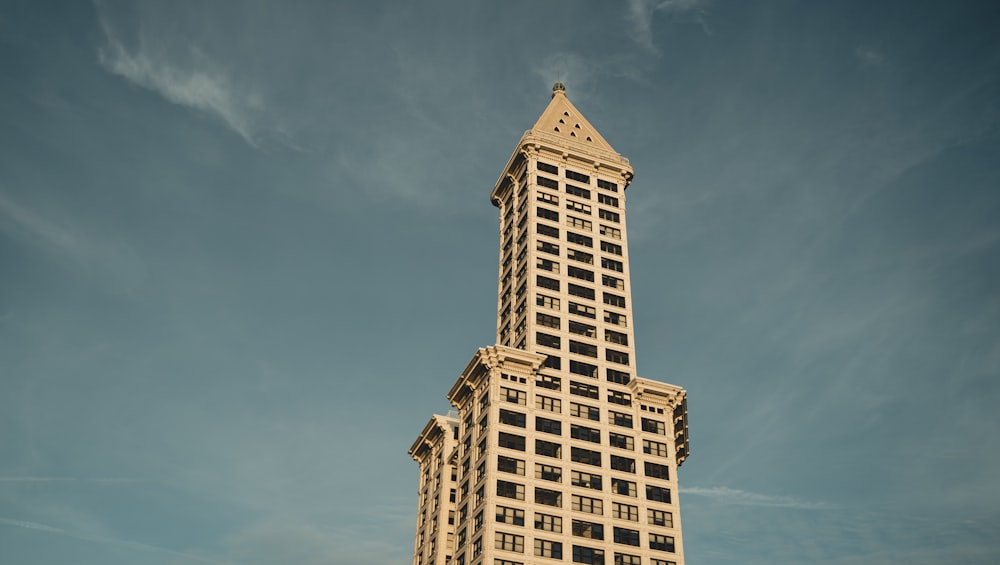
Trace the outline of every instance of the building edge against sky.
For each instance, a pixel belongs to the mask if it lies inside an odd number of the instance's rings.
[[[421,467],[413,565],[519,565],[556,562],[627,565],[684,564],[676,469],[689,454],[686,393],[679,387],[636,376],[624,193],[634,174],[629,161],[617,153],[566,97],[563,84],[555,83],[551,101],[532,128],[523,135],[491,193],[491,202],[500,209],[497,345],[479,349],[446,395],[456,411],[432,417],[408,452]]]

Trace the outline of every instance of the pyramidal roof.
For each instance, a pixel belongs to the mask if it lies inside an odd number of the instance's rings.
[[[549,104],[533,126],[532,131],[543,132],[602,151],[609,151],[618,154],[611,146],[569,100],[566,96],[564,84],[557,82],[553,87],[552,97]]]

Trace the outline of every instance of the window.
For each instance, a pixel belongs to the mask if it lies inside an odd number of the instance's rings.
[[[617,553],[617,551],[614,555],[614,565],[641,565],[641,561],[640,556],[636,555]]]
[[[642,429],[643,431],[655,433],[661,435],[665,435],[665,424],[664,422],[646,418],[645,417],[641,419],[642,423]]]
[[[645,476],[669,480],[669,466],[648,462],[644,462],[644,472]]]
[[[536,416],[536,425],[535,427],[536,431],[557,435],[561,435],[561,422],[558,421]]]
[[[606,349],[606,360],[612,362],[624,365],[629,365],[629,357],[628,353],[609,349]]]
[[[658,559],[652,558],[650,561],[650,565],[676,565],[676,562],[672,561]]]
[[[605,341],[616,344],[624,345],[628,346],[628,338],[627,334],[611,330],[605,330]]]
[[[570,394],[596,399],[599,398],[599,391],[598,387],[574,381],[570,381]]]
[[[607,398],[610,403],[626,406],[631,406],[631,398],[630,394],[619,391],[610,390]]]
[[[550,541],[536,538],[534,541],[534,555],[544,557],[561,560],[562,558],[562,543],[560,542]]]
[[[649,534],[649,548],[655,550],[671,552],[675,551],[674,539],[672,536],[668,536],[655,534]]]
[[[536,175],[536,181],[538,185],[544,187],[558,190],[559,185],[558,181],[550,178],[539,175]]]
[[[617,228],[612,227],[601,224],[599,227],[599,231],[600,235],[616,239],[621,239],[621,230]]]
[[[635,546],[639,546],[639,533],[637,530],[615,527],[614,530],[614,542],[617,543]]]
[[[572,495],[571,504],[572,502],[572,510],[582,512],[590,513],[599,515],[603,514],[603,504],[602,500],[578,495]]]
[[[602,488],[602,479],[601,475],[594,474],[573,470],[575,471],[571,471],[571,484],[574,486],[592,489],[600,491]]]
[[[567,272],[570,277],[578,278],[579,279],[594,282],[594,273],[591,271],[572,266],[569,266]]]
[[[573,216],[567,215],[567,225],[573,227],[582,229],[588,231],[592,231],[592,222],[589,220],[587,220]]]
[[[498,455],[498,471],[520,475],[525,475],[525,465],[524,461],[517,459],[501,455]]]
[[[560,273],[559,263],[544,258],[538,257],[536,260],[536,267],[539,269],[549,271],[555,273]]]
[[[568,290],[569,294],[590,300],[595,300],[595,291],[592,289],[574,284],[572,283],[568,283]]]
[[[549,375],[539,374],[536,380],[536,386],[547,389],[554,390],[561,390],[561,378],[559,377]],[[558,369],[559,367],[558,362],[553,368]],[[552,359],[553,357],[549,355],[548,359]],[[560,358],[556,357],[557,361]],[[551,366],[547,364],[544,366]]]
[[[622,279],[608,275],[602,275],[602,282],[603,286],[624,290],[624,283],[623,279]]]
[[[602,257],[601,262],[603,268],[619,272],[623,272],[623,264],[622,262]]]
[[[643,440],[643,453],[664,457],[668,457],[667,445],[664,443],[648,440]]]
[[[561,325],[561,320],[557,317],[540,313],[536,313],[536,321],[539,325],[552,328],[559,329]]]
[[[497,495],[501,497],[510,498],[518,500],[524,500],[524,485],[506,481],[498,480],[497,483]]]
[[[600,179],[597,179],[597,184],[599,188],[605,189],[614,192],[618,192],[618,185],[615,183]]]
[[[570,434],[572,438],[599,444],[600,442],[600,430],[574,424],[571,426],[571,430]]]
[[[556,458],[561,458],[561,444],[537,439],[535,441],[535,454]]]
[[[566,178],[589,184],[590,180],[589,176],[566,168],[565,174]]]
[[[612,312],[605,312],[604,317],[604,322],[624,327],[627,327],[627,319],[625,315]]]
[[[573,321],[569,321],[569,331],[575,334],[582,335],[586,337],[596,337],[596,326],[581,323]]]
[[[506,424],[523,428],[526,427],[526,416],[523,414],[503,409],[500,409],[499,414],[499,418],[500,422]]]
[[[579,520],[572,520],[572,535],[591,539],[604,540],[603,526],[602,524]]]
[[[671,502],[670,495],[670,490],[667,488],[650,485],[646,485],[646,496],[647,500],[667,503]]]
[[[499,559],[494,559],[494,565],[525,565],[521,562],[517,562],[509,560]],[[464,565],[464,563],[461,563],[457,565]]]
[[[607,380],[610,382],[625,385],[630,382],[630,375],[627,373],[612,369],[606,369]],[[607,333],[610,330],[606,330]]]
[[[588,247],[593,247],[593,241],[591,237],[576,233],[566,231],[566,240],[571,243],[582,245]]]
[[[495,537],[495,548],[501,550],[522,553],[524,552],[524,540],[523,536],[501,532],[496,532]]]
[[[638,521],[638,507],[636,506],[620,503],[612,503],[612,517],[618,519],[633,521]]]
[[[625,297],[605,292],[603,295],[603,301],[604,303],[612,306],[624,308],[625,306]]]
[[[482,552],[482,539],[481,537],[474,540],[473,543],[472,554],[473,558],[478,557]]]
[[[536,225],[536,231],[538,234],[550,237],[557,238],[559,237],[559,229],[548,225],[540,223]],[[602,249],[604,244],[602,241]]]
[[[667,527],[673,527],[672,513],[666,511],[651,509],[647,510],[648,523],[652,525]]]
[[[634,442],[633,437],[611,432],[609,434],[609,444],[614,447],[630,450],[634,450]]]
[[[561,482],[562,473],[562,469],[558,467],[535,463],[535,478],[538,479],[556,482]]]
[[[594,565],[602,565],[605,563],[603,550],[575,545],[572,548],[572,558],[573,562]]]
[[[617,198],[604,194],[598,193],[598,202],[604,204],[617,207],[619,206],[619,202]]]
[[[621,412],[608,412],[608,421],[616,426],[620,426],[624,428],[632,428],[632,414],[625,414]]]
[[[570,359],[570,372],[573,373],[593,378],[597,378],[597,366],[590,364],[577,361]]]
[[[521,451],[525,451],[525,438],[522,436],[503,432],[499,432],[498,446],[506,448]]]
[[[637,497],[636,483],[622,479],[612,478],[612,492],[615,494],[633,497]]]
[[[590,205],[588,205],[568,199],[567,198],[566,204],[566,208],[573,211],[590,215],[592,209]]]
[[[575,447],[571,447],[571,461],[601,467],[601,452]]]
[[[560,289],[560,285],[558,280],[547,277],[540,275],[536,275],[536,284],[540,287],[558,291]]]
[[[623,471],[631,473],[635,473],[635,460],[631,458],[621,457],[622,456],[611,455],[611,468],[617,470]]]
[[[524,526],[524,510],[501,506],[497,506],[496,511],[496,522],[517,526]]]
[[[597,347],[594,345],[570,340],[570,352],[577,354],[597,358]]]
[[[547,411],[557,413],[561,413],[561,400],[540,395],[536,395],[536,408]]]
[[[588,264],[594,264],[593,255],[589,253],[572,249],[567,250],[567,257],[568,259]]]
[[[556,166],[539,161],[537,163],[537,169],[545,172],[554,174],[558,174],[558,169]]]
[[[566,193],[571,194],[578,197],[586,199],[590,199],[590,191],[586,189],[572,185],[567,184],[565,189]]]
[[[536,297],[536,305],[539,306],[555,310],[559,310],[560,306],[559,299],[539,294]]]
[[[554,255],[559,255],[560,249],[559,245],[550,243],[546,241],[537,240],[536,244],[536,248],[538,251]],[[518,259],[520,260],[523,258],[519,255]]]
[[[620,215],[617,213],[609,211],[610,210],[600,209],[599,212],[599,217],[602,219],[618,223],[620,220]]]
[[[571,302],[569,304],[569,313],[576,315],[582,316],[593,319],[596,318],[596,309],[593,307]]]
[[[526,392],[506,387],[500,387],[501,396],[505,401],[521,405],[526,405]]]
[[[570,402],[570,415],[595,421],[599,421],[599,408],[574,402]]]
[[[621,256],[623,254],[621,245],[610,243],[605,241],[601,241],[601,251]],[[556,235],[552,237],[558,237],[558,230],[556,230]],[[543,233],[540,230],[539,233]]]
[[[537,200],[551,204],[558,205],[559,197],[555,195],[542,192],[539,192],[537,196]]]
[[[561,341],[559,336],[537,332],[536,333],[536,344],[547,347],[558,349],[561,347]]]
[[[535,490],[535,503],[545,505],[556,507],[561,507],[561,492],[554,490],[547,489],[536,487]]]
[[[557,516],[535,513],[534,525],[535,529],[554,532],[555,533],[562,533],[562,518]]]

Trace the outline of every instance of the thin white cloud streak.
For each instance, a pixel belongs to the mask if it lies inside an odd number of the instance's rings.
[[[77,257],[89,255],[89,245],[77,234],[48,220],[15,202],[0,192],[0,218],[5,219],[0,226],[12,226],[16,230],[32,238]]]
[[[262,97],[254,92],[236,86],[227,72],[195,47],[191,48],[194,62],[187,66],[181,65],[161,53],[147,47],[147,41],[141,40],[138,47],[130,50],[103,13],[98,17],[107,44],[98,50],[98,59],[102,66],[112,73],[121,76],[136,85],[157,93],[170,102],[204,112],[216,118],[255,148],[259,148],[260,137],[256,130],[255,116],[263,111]],[[295,147],[294,143],[289,143],[289,147]]]
[[[707,497],[724,504],[747,506],[756,506],[814,510],[823,510],[832,508],[824,503],[817,503],[786,496],[761,494],[722,486],[716,487],[681,487],[681,493],[683,494]]]
[[[0,517],[0,524],[10,526],[62,535],[86,541],[136,549],[142,551],[160,553],[197,561],[209,563],[218,563],[217,561],[201,556],[136,542],[111,538],[88,535],[36,522]]]
[[[706,34],[710,34],[705,17],[707,13],[705,7],[707,3],[705,0],[629,0],[625,17],[632,27],[632,39],[641,46],[653,52],[657,52],[653,39],[653,20],[656,12],[663,12],[677,17],[682,16],[690,19],[700,25]]]

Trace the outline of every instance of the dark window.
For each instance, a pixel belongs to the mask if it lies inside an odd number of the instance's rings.
[[[552,390],[561,390],[561,378],[554,376],[540,374],[536,380],[536,386]],[[552,359],[552,356],[548,357]]]
[[[612,492],[616,494],[633,497],[637,497],[636,483],[631,481],[627,481],[623,479],[612,478]]]
[[[598,179],[597,182],[598,187],[604,189],[614,192],[618,192],[618,184],[614,183],[600,179]]]
[[[536,463],[535,468],[535,478],[555,482],[561,482],[562,472],[561,468],[549,465],[545,465]]]
[[[596,337],[596,327],[591,325],[581,323],[573,321],[569,321],[569,331],[572,333],[589,337]]]
[[[548,225],[539,223],[536,227],[537,233],[543,235],[555,238],[559,238],[559,229]]]
[[[567,272],[569,276],[583,280],[594,282],[594,273],[591,271],[573,266],[569,266]]]
[[[629,365],[629,357],[628,353],[607,349],[606,352],[606,360],[612,362],[624,365]]]
[[[569,249],[567,253],[567,258],[576,261],[588,264],[593,264],[593,255],[579,250]]]
[[[618,213],[612,212],[608,210],[603,209],[599,209],[599,217],[606,220],[614,222],[620,222],[620,216]]]
[[[520,451],[525,451],[525,438],[522,436],[500,432],[498,444],[499,446]]]
[[[519,500],[524,500],[524,486],[520,484],[498,480],[497,483],[497,495],[501,497],[511,498]]]
[[[561,507],[561,492],[553,490],[535,487],[535,503],[540,504],[557,507]]]
[[[571,471],[571,484],[575,486],[597,490],[602,490],[602,478],[600,475],[577,471]]]
[[[541,207],[536,207],[536,216],[557,222],[559,221],[559,212]]]
[[[624,345],[628,346],[628,338],[627,334],[621,332],[617,332],[612,330],[605,330],[605,341],[616,344]]]
[[[667,503],[671,502],[670,490],[667,488],[659,487],[651,485],[646,485],[646,497],[648,500]]]
[[[646,418],[641,418],[641,426],[643,431],[651,432],[656,434],[665,435],[665,422],[650,419]]]
[[[523,414],[503,409],[500,409],[499,414],[499,418],[500,422],[506,424],[524,428],[526,425],[526,416]]]
[[[609,391],[607,398],[609,402],[625,406],[631,406],[631,395],[620,391]]]
[[[536,321],[539,325],[558,329],[561,325],[558,317],[545,314],[541,313],[536,313]]]
[[[576,563],[582,563],[590,565],[602,565],[605,563],[604,558],[604,551],[599,549],[592,548],[574,545],[572,548],[572,561]]]
[[[590,191],[579,187],[567,184],[566,187],[566,192],[573,195],[586,199],[590,199]]]
[[[591,300],[595,299],[595,292],[593,289],[577,285],[572,283],[568,283],[568,290],[569,294],[583,298]]]
[[[536,344],[552,348],[559,349],[561,345],[561,341],[559,336],[556,336],[539,332],[536,332]]]
[[[632,437],[616,433],[610,432],[609,435],[609,443],[611,446],[629,450],[634,450],[634,440]]]
[[[561,435],[561,422],[559,421],[536,416],[536,425],[535,427],[536,431],[557,435]]]
[[[611,457],[611,468],[617,470],[623,471],[631,473],[635,473],[635,459],[618,456],[613,455]]]
[[[524,475],[524,461],[500,455],[498,458],[498,470],[502,472]]]
[[[571,447],[571,460],[579,463],[601,467],[601,452],[575,447]]]
[[[543,366],[555,369],[561,369],[561,357],[549,355],[543,363]]]
[[[605,252],[611,253],[617,255],[623,255],[622,246],[603,241],[601,241],[601,250]]]
[[[597,378],[597,366],[577,361],[570,359],[570,372],[572,373],[590,377]]]
[[[616,527],[614,529],[614,542],[617,543],[635,546],[639,546],[639,531]]]
[[[623,263],[619,261],[612,260],[607,258],[602,258],[601,261],[602,267],[611,270],[619,272],[623,272]]]
[[[517,526],[524,526],[524,511],[520,509],[510,508],[502,506],[497,506],[496,511],[496,521],[499,523],[504,523]]]
[[[656,550],[670,552],[675,552],[675,544],[673,536],[668,536],[656,534],[649,534],[649,548]]]
[[[602,285],[609,287],[624,290],[624,280],[608,275],[602,275]]]
[[[538,185],[549,188],[558,190],[559,185],[557,180],[552,179],[540,175],[536,175]]]
[[[604,540],[603,525],[601,524],[578,520],[572,520],[572,535],[587,538],[600,540]]]
[[[536,279],[536,284],[541,287],[553,290],[560,290],[560,285],[558,280],[538,275],[537,274]]]
[[[555,255],[559,255],[559,246],[548,242],[542,241],[537,241],[537,250],[542,252]],[[522,257],[519,254],[519,261]]]
[[[607,381],[625,385],[630,382],[630,375],[627,373],[611,369],[606,369]]]
[[[561,458],[561,444],[537,439],[535,441],[535,454],[556,458]]]
[[[586,236],[572,232],[567,232],[567,241],[573,243],[586,246],[587,247],[593,247],[593,243],[591,237]]]
[[[570,340],[570,352],[596,358],[597,356],[597,346]]]
[[[598,201],[603,204],[607,204],[608,205],[618,207],[619,203],[618,198],[607,195],[599,193],[598,196]]]
[[[578,181],[584,183],[589,184],[590,180],[589,176],[566,168],[565,174],[566,178]]]
[[[570,394],[596,399],[599,398],[599,391],[598,387],[574,381],[570,381]]]
[[[625,306],[625,297],[605,292],[603,294],[603,301],[604,303],[612,306],[624,308]]]
[[[540,539],[536,538],[534,541],[534,554],[537,556],[545,557],[558,560],[562,560],[562,543],[558,542]],[[511,563],[498,563],[494,565],[520,565],[522,564],[510,562]]]
[[[545,172],[554,174],[558,174],[558,169],[556,166],[539,161],[537,163],[537,169]]]
[[[644,472],[645,476],[669,480],[669,470],[668,466],[649,462],[644,462]]]
[[[597,429],[576,425],[571,425],[571,430],[570,434],[572,438],[599,444],[600,442],[600,431]]]
[[[595,407],[577,403],[571,401],[570,408],[570,415],[595,421],[600,421],[599,409]]]

